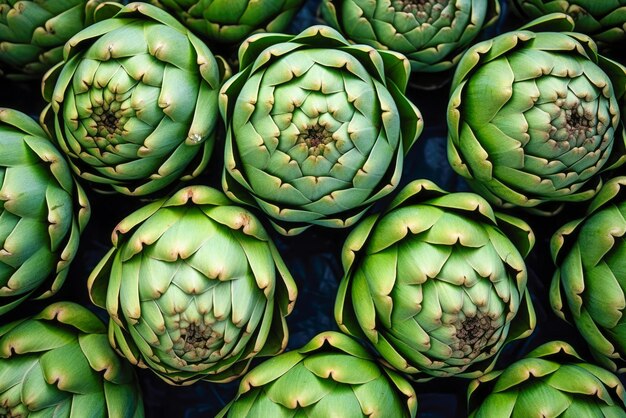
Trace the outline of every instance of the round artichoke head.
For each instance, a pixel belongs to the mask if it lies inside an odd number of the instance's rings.
[[[67,155],[74,171],[98,189],[133,195],[146,195],[160,190],[177,180],[193,178],[202,172],[207,165],[213,148],[219,116],[217,103],[219,86],[227,70],[205,45],[171,16],[157,7],[142,3],[133,3],[123,6],[107,3],[96,10],[98,22],[75,35],[64,47],[64,61],[48,72],[43,81],[44,97],[51,103],[42,114],[42,120]]]
[[[132,366],[119,357],[107,342],[106,327],[94,314],[84,307],[70,302],[57,302],[49,306],[36,316],[10,323],[0,327],[0,417],[51,417],[144,418],[144,409],[140,389]]]
[[[409,382],[396,373],[379,364],[361,345],[346,335],[330,331],[319,334],[303,347],[272,358],[256,367],[243,377],[235,397],[215,418],[244,418],[263,417],[284,418],[299,416],[314,418],[340,417],[357,418],[391,416],[395,418],[408,418],[416,416],[417,406],[416,394]]]
[[[83,191],[73,178],[67,163],[48,137],[35,121],[23,113],[5,108],[0,108],[0,316],[30,298],[44,299],[56,293],[64,282],[70,265],[77,252],[80,234],[86,225],[90,214],[89,203]]]
[[[626,417],[626,404],[624,400],[624,387],[617,376],[602,368],[584,361],[569,344],[561,341],[552,341],[535,349],[524,358],[499,371],[494,371],[478,378],[470,383],[468,390],[468,404],[469,418],[514,417],[578,418],[583,417]]]
[[[436,376],[476,377],[491,369],[503,345],[511,340],[528,336],[534,328],[535,316],[526,288],[527,272],[523,257],[531,250],[535,238],[528,225],[518,219],[494,212],[484,199],[473,193],[446,193],[428,180],[417,180],[406,186],[382,215],[373,215],[360,222],[348,237],[343,247],[343,263],[345,274],[341,282],[335,306],[335,317],[341,329],[353,335],[367,338],[391,366],[419,381]]]
[[[98,306],[105,307],[110,315],[109,334],[111,344],[132,363],[152,370],[169,384],[189,384],[201,379],[217,382],[226,382],[244,373],[253,357],[259,355],[274,355],[283,350],[287,342],[286,316],[292,309],[296,295],[295,284],[275,247],[258,220],[247,210],[234,206],[220,191],[203,186],[192,186],[181,190],[169,198],[165,198],[143,207],[120,222],[113,232],[113,247],[89,276],[90,297]]]
[[[239,202],[257,206],[268,215],[276,228],[283,234],[297,234],[313,224],[337,228],[346,227],[358,220],[372,203],[391,192],[399,182],[405,154],[421,132],[422,124],[420,113],[403,94],[410,71],[407,59],[396,53],[381,51],[362,45],[350,45],[337,31],[325,26],[312,26],[296,36],[277,34],[261,34],[250,37],[239,49],[240,72],[225,83],[220,94],[220,110],[227,127],[223,188],[229,197]]]
[[[573,29],[571,18],[556,13],[536,22],[524,29],[503,34],[471,47],[461,60],[454,77],[448,111],[448,158],[454,170],[467,179],[473,188],[493,203],[505,207],[520,206],[547,213],[554,212],[565,202],[591,199],[601,185],[600,172],[624,163],[626,134],[620,119],[620,106],[624,106],[624,92],[626,88],[626,68],[598,55],[595,44],[588,36],[571,32],[561,33],[543,31],[543,27],[559,28],[565,31]]]

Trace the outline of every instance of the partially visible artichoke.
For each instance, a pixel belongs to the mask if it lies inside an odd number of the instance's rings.
[[[303,0],[149,0],[154,4],[166,10],[174,15],[186,26],[199,36],[208,40],[211,45],[215,43],[229,45],[239,44],[252,34],[259,32],[283,32],[289,25],[302,4]]]
[[[351,418],[380,417],[407,418],[416,416],[417,398],[411,384],[398,374],[375,362],[374,358],[352,338],[336,332],[324,332],[316,336],[302,348],[285,353],[265,361],[243,377],[236,397],[215,418],[254,418],[261,417],[284,418],[298,417],[321,418],[336,417]]]
[[[77,252],[80,235],[88,221],[90,213],[89,203],[82,189],[72,178],[71,171],[63,157],[37,123],[24,113],[0,107],[0,315],[4,314],[29,298],[43,299],[56,293],[64,282],[70,265]]]
[[[499,15],[500,7],[499,0],[323,0],[321,7],[322,16],[329,24],[339,30],[351,41],[367,44],[379,49],[396,51],[406,55],[410,62],[412,70],[416,72],[439,72],[451,69],[456,64],[467,47],[474,41],[484,28],[496,21]]]
[[[398,185],[402,171],[404,156],[421,132],[423,125],[420,113],[404,94],[410,71],[407,59],[397,53],[376,50],[364,45],[352,45],[335,30],[325,26],[312,26],[296,36],[280,34],[260,34],[250,37],[239,49],[240,72],[225,83],[220,93],[220,110],[227,127],[224,170],[222,186],[229,197],[238,202],[257,206],[269,216],[272,223],[283,234],[291,235],[299,233],[312,225],[341,228],[354,224],[374,202],[388,194]]]
[[[74,171],[98,189],[133,195],[144,195],[156,192],[180,179],[190,179],[200,174],[207,166],[214,145],[218,119],[218,90],[228,70],[199,39],[163,10],[149,4],[132,3],[124,7],[107,4],[97,10],[96,19],[113,16],[100,21],[78,33],[64,47],[64,61],[47,73],[43,81],[44,97],[51,103],[42,114],[42,120],[67,155]]]
[[[563,14],[554,14],[532,23],[529,27],[500,35],[471,47],[459,63],[452,84],[452,93],[448,109],[448,158],[454,170],[467,179],[473,188],[493,203],[506,208],[516,206],[535,209],[539,212],[554,213],[562,206],[561,202],[580,201],[592,198],[601,186],[600,172],[622,165],[626,158],[624,148],[626,133],[620,119],[620,106],[624,105],[626,86],[626,68],[599,55],[595,44],[588,36],[570,32],[544,32],[542,28],[559,26],[562,31],[573,30],[572,19]]]
[[[434,376],[477,377],[491,369],[502,347],[509,341],[530,335],[535,325],[535,314],[526,288],[527,272],[524,259],[534,245],[534,234],[527,224],[516,218],[493,212],[491,206],[481,197],[472,193],[447,193],[428,180],[417,180],[410,183],[402,190],[383,214],[369,216],[357,225],[345,241],[342,257],[345,274],[340,285],[335,307],[335,317],[341,329],[349,334],[367,338],[391,366],[417,380],[425,380]]]
[[[249,211],[235,206],[219,191],[203,186],[193,186],[182,189],[171,197],[156,201],[134,212],[118,224],[112,236],[114,246],[95,268],[88,280],[90,295],[94,304],[106,308],[110,316],[109,335],[111,344],[132,363],[152,370],[167,383],[186,385],[201,379],[216,382],[230,381],[244,373],[253,357],[277,354],[286,347],[288,337],[285,317],[292,310],[297,291],[294,282],[276,249],[260,223]]]
[[[589,35],[600,45],[619,47],[626,39],[626,0],[512,0],[520,14],[530,19],[534,19],[555,12],[564,13],[572,17],[575,23],[574,31]]]
[[[45,72],[63,59],[63,45],[74,35],[93,22],[93,15],[95,8],[105,0],[0,0],[0,74],[4,72],[15,78],[40,78]]]
[[[144,418],[144,409],[140,390],[134,371],[131,366],[117,355],[107,342],[106,327],[95,315],[84,307],[70,302],[58,302],[49,306],[36,316],[10,323],[0,327],[0,416],[22,418],[49,417],[130,418]]]
[[[494,371],[471,382],[468,389],[468,409],[470,418],[515,418],[519,417],[568,418],[622,418],[626,417],[626,404],[624,400],[624,387],[617,376],[598,366],[585,362],[568,343],[560,341],[552,341],[535,349],[524,358],[510,365],[502,371]]]
[[[574,324],[589,345],[592,353],[599,363],[610,370],[622,372],[626,371],[626,244],[626,177],[617,177],[607,182],[592,202],[584,218],[567,223],[554,234],[551,241],[552,255],[557,268],[553,278],[550,294],[551,303],[558,316]]]

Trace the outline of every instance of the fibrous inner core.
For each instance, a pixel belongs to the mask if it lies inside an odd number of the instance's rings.
[[[452,324],[456,329],[456,337],[451,346],[452,350],[465,357],[474,358],[482,352],[496,329],[492,326],[492,320],[486,313],[478,312],[473,317],[465,317]]]
[[[324,126],[318,124],[305,128],[298,136],[298,143],[305,143],[308,148],[309,155],[317,156],[323,153],[326,145],[333,141],[332,135]]]
[[[195,361],[208,358],[215,350],[219,351],[219,347],[223,344],[223,334],[219,332],[212,326],[200,322],[198,323],[181,324],[180,335],[180,342],[183,344],[175,344],[175,351],[178,356],[188,361]]]
[[[437,20],[441,17],[449,18],[453,17],[445,15],[447,9],[450,2],[450,0],[392,0],[391,4],[394,9],[399,12],[411,13],[421,23],[431,23]]]

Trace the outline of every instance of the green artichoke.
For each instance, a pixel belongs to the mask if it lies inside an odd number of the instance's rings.
[[[499,0],[322,0],[321,9],[322,17],[332,26],[339,30],[351,41],[367,44],[379,49],[397,51],[407,56],[413,72],[440,72],[450,69],[457,64],[463,52],[481,32],[484,28],[497,21],[500,11]]]
[[[93,15],[95,8],[105,0],[0,0],[0,75],[4,72],[15,78],[40,78],[45,72],[63,59],[63,46],[68,39],[93,22]]]
[[[448,159],[454,170],[467,179],[471,186],[491,202],[502,207],[523,207],[546,213],[556,212],[563,202],[580,201],[592,198],[602,184],[599,174],[607,169],[617,167],[625,161],[626,133],[620,119],[620,105],[626,89],[626,68],[599,55],[595,44],[588,36],[575,33],[542,32],[542,27],[560,25],[562,30],[573,30],[573,21],[565,15],[555,14],[535,22],[527,28],[503,34],[471,47],[459,63],[452,84],[452,93],[448,109]]]
[[[521,15],[530,19],[534,19],[550,13],[559,12],[564,13],[572,17],[575,23],[574,30],[591,36],[599,45],[612,45],[617,47],[626,40],[626,0],[512,0],[513,4]]]
[[[394,372],[376,363],[373,357],[354,340],[343,334],[328,331],[316,336],[302,348],[269,359],[246,374],[240,384],[236,397],[215,418],[271,417],[276,418],[304,417],[315,418],[341,417],[346,418],[384,417],[405,418],[416,416],[417,406],[416,394],[408,381]]]
[[[626,371],[626,256],[626,189],[626,177],[618,177],[607,182],[593,200],[584,218],[567,223],[554,234],[551,241],[552,256],[557,268],[552,281],[550,297],[553,308],[558,316],[574,324],[589,345],[592,353],[599,363],[610,370],[622,372]]]
[[[82,189],[72,178],[71,171],[63,157],[36,122],[22,112],[0,107],[0,315],[4,314],[29,298],[42,299],[55,294],[64,282],[70,265],[77,252],[80,235],[88,221],[90,213],[89,203]]]
[[[626,417],[624,397],[624,388],[618,377],[604,369],[584,361],[569,344],[561,341],[552,341],[535,349],[524,358],[510,365],[504,370],[491,372],[471,382],[468,391],[469,418],[517,418],[537,417],[550,418],[610,418]]]
[[[144,409],[140,390],[133,368],[118,356],[107,342],[106,327],[95,315],[84,307],[70,302],[58,302],[49,306],[36,316],[16,321],[0,327],[0,416],[8,418],[49,417],[129,418],[144,418]]]
[[[109,325],[110,343],[132,363],[152,370],[167,383],[185,385],[201,379],[216,382],[226,382],[243,374],[254,356],[276,355],[286,347],[288,334],[284,317],[292,310],[297,291],[294,282],[276,249],[259,221],[249,211],[235,206],[219,191],[203,186],[192,186],[179,191],[171,197],[156,201],[138,210],[120,222],[112,234],[113,247],[95,268],[88,281],[91,298],[96,305],[106,308],[111,318]]]
[[[199,36],[213,43],[231,45],[240,43],[251,34],[258,32],[283,32],[289,25],[302,4],[303,0],[164,0],[149,0],[154,4],[173,14],[187,27]]]
[[[341,330],[355,336],[367,338],[391,366],[419,381],[435,376],[476,377],[491,369],[503,345],[511,340],[528,336],[535,327],[535,314],[526,288],[527,274],[524,259],[534,244],[534,233],[523,221],[507,215],[495,213],[484,199],[474,193],[447,193],[428,180],[417,180],[410,183],[402,190],[383,214],[371,215],[358,224],[348,237],[341,252],[345,274],[340,284],[335,306],[335,317]]]
[[[42,113],[42,120],[69,158],[71,167],[81,177],[103,190],[111,190],[130,195],[145,195],[158,191],[177,180],[193,178],[204,170],[212,153],[218,120],[218,89],[227,69],[201,41],[165,12],[150,4],[132,3],[124,7],[107,4],[97,9],[96,19],[114,15],[98,22],[75,35],[64,47],[64,61],[48,72],[43,81],[44,97],[51,103]]]
[[[404,156],[421,132],[423,125],[419,111],[403,94],[410,72],[407,59],[394,52],[376,50],[365,45],[351,45],[335,30],[325,26],[312,26],[296,36],[277,34],[258,34],[248,38],[239,51],[240,72],[225,83],[220,94],[220,110],[227,127],[224,168],[222,186],[228,196],[237,202],[257,206],[268,215],[277,230],[286,235],[296,235],[312,225],[341,228],[355,223],[374,202],[391,192],[398,184],[402,171]]]

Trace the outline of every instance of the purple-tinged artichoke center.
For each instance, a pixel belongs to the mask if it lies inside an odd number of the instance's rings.
[[[310,126],[298,135],[298,143],[304,143],[308,147],[309,155],[317,156],[324,153],[325,146],[333,141],[332,134],[323,126],[317,123],[316,125]]]
[[[478,312],[475,316],[463,318],[453,324],[457,331],[455,341],[451,344],[451,348],[459,355],[466,357],[473,358],[479,355],[485,348],[488,344],[489,340],[496,330],[493,325],[490,317],[486,313]]]

